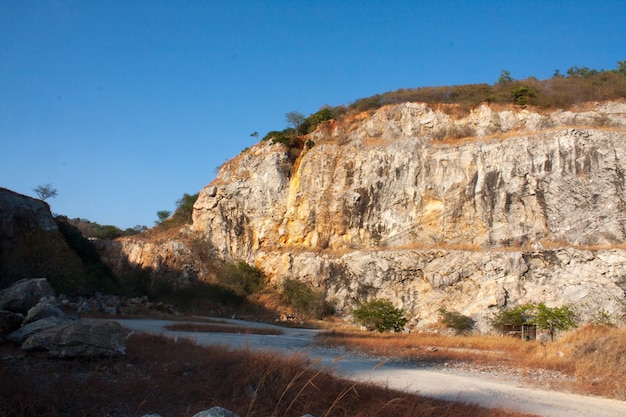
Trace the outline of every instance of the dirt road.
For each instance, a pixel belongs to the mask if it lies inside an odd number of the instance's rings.
[[[560,392],[526,388],[509,383],[481,378],[456,375],[432,369],[418,369],[413,366],[404,364],[384,363],[380,361],[335,350],[321,348],[314,345],[313,340],[318,331],[307,329],[292,329],[264,324],[234,320],[224,320],[229,323],[249,327],[274,327],[283,331],[283,335],[266,335],[223,333],[206,333],[171,331],[163,329],[166,325],[177,322],[162,320],[144,320],[127,319],[118,321],[124,326],[134,331],[161,334],[171,337],[183,337],[188,338],[202,345],[221,345],[237,348],[245,348],[275,351],[286,354],[303,353],[315,361],[319,360],[321,365],[333,369],[339,375],[353,380],[383,384],[391,388],[435,398],[479,404],[486,407],[506,409],[548,417],[626,417],[626,402],[596,397],[590,397]]]

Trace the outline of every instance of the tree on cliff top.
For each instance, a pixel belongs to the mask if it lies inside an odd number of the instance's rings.
[[[53,198],[57,196],[57,190],[49,183],[48,183],[44,185],[40,185],[33,189],[37,194],[41,200],[45,200],[49,198]]]

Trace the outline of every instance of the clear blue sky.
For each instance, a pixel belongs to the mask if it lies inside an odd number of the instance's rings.
[[[614,70],[618,61],[626,60],[626,1],[438,1],[161,1],[157,0],[65,1],[0,0],[0,186],[34,197],[33,187],[50,182],[58,191],[58,197],[49,200],[53,212],[125,228],[140,225],[153,226],[158,210],[172,210],[183,193],[194,194],[214,179],[218,166],[255,142],[250,134],[257,130],[261,136],[286,127],[285,113],[295,110],[308,116],[324,105],[348,104],[356,99],[401,88],[474,83],[494,83],[504,68],[517,80],[531,75],[544,80],[573,66]]]

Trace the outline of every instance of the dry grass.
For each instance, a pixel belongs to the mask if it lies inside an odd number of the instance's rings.
[[[318,338],[320,343],[333,346],[342,346],[347,349],[358,350],[380,356],[397,358],[425,365],[448,363],[452,362],[480,366],[484,365],[503,367],[522,374],[550,371],[555,371],[575,379],[574,386],[562,385],[563,389],[571,389],[583,394],[591,394],[624,400],[626,396],[626,328],[616,328],[588,325],[566,334],[559,340],[545,344],[534,341],[524,342],[514,338],[499,336],[447,336],[429,333],[409,334],[378,334],[346,331],[321,334]]]
[[[299,356],[287,357],[266,353],[254,353],[244,350],[233,351],[222,347],[203,348],[183,339],[176,341],[158,336],[134,335],[128,339],[128,352],[125,357],[62,361],[36,355],[26,355],[15,347],[0,344],[0,377],[4,383],[0,384],[0,415],[8,417],[45,416],[138,416],[148,413],[157,413],[164,417],[188,416],[217,405],[231,410],[243,417],[270,416],[297,416],[309,413],[317,417],[334,416],[377,416],[518,417],[524,415],[418,397],[371,385],[354,383],[336,378],[322,371]]]

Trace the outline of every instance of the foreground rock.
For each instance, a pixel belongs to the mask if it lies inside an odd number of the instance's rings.
[[[68,358],[82,356],[111,356],[122,355],[126,353],[125,340],[126,333],[119,323],[112,321],[103,322],[84,320],[80,320],[71,323],[53,327],[34,334],[26,339],[21,348],[26,351],[47,351],[53,357]]]
[[[67,314],[61,309],[53,291],[45,278],[21,280],[0,293],[0,298],[3,302],[2,320],[0,328],[3,332],[0,337],[20,345],[24,351],[47,351],[51,357],[68,358],[82,356],[112,356],[125,354],[125,332],[117,321],[100,321],[80,320]]]
[[[42,298],[55,296],[55,292],[48,282],[46,278],[39,278],[35,279],[24,279],[20,280],[4,290],[0,291],[0,309],[11,311],[18,313],[25,314],[33,307],[39,303]]]

